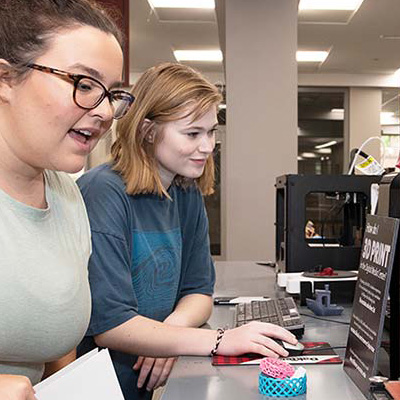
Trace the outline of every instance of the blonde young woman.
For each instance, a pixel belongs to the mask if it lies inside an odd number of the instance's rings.
[[[93,250],[89,268],[93,305],[90,327],[80,347],[82,353],[97,345],[110,349],[123,392],[127,400],[150,398],[152,389],[162,385],[170,373],[176,355],[208,355],[212,353],[231,355],[252,352],[275,357],[288,354],[271,338],[278,338],[293,343],[298,342],[292,334],[280,327],[264,323],[254,323],[224,332],[197,328],[206,322],[211,313],[213,288],[215,275],[209,247],[208,224],[202,196],[212,193],[214,180],[213,152],[217,125],[217,107],[221,99],[218,90],[196,71],[183,65],[166,63],[152,68],[145,72],[136,84],[132,92],[136,100],[126,117],[118,124],[116,141],[112,148],[112,161],[90,171],[80,179],[79,184],[87,206],[92,230]]]

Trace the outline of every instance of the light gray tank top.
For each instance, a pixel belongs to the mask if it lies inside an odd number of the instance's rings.
[[[40,380],[43,373],[45,363],[59,358],[76,347],[84,335],[88,325],[91,306],[87,267],[91,249],[89,224],[84,204],[78,188],[67,174],[58,172],[45,171],[47,209],[37,209],[16,201],[0,189],[0,374],[21,374],[29,377],[34,385]]]

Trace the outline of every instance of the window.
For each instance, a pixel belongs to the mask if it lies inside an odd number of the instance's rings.
[[[400,99],[399,101],[400,93],[400,89],[396,88],[384,88],[382,92],[381,125],[381,135],[386,147],[383,167],[393,168],[397,163],[399,155],[400,143],[400,126],[399,121]]]
[[[298,170],[299,174],[341,174],[343,171],[343,163],[346,109],[347,97],[347,90],[339,88],[304,88],[299,88],[298,95]]]

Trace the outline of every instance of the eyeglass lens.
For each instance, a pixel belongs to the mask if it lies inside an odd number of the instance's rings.
[[[97,107],[106,96],[105,88],[96,81],[86,77],[83,77],[76,83],[75,88],[74,99],[78,105],[84,108],[89,109]],[[110,101],[113,108],[114,115],[112,116],[116,119],[118,119],[125,115],[133,100],[127,94],[117,91],[111,91],[111,97]]]

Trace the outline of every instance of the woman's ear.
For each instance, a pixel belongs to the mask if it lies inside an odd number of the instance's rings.
[[[152,144],[154,143],[155,130],[154,127],[154,122],[146,118],[143,122],[141,128],[141,130],[143,134],[144,140],[149,143]]]
[[[4,102],[8,102],[11,91],[13,84],[14,79],[13,78],[13,70],[10,64],[6,60],[2,59],[0,59],[0,101]]]

